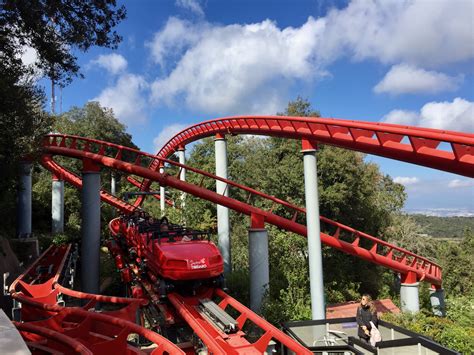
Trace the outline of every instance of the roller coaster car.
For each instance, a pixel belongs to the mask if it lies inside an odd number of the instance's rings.
[[[210,234],[205,232],[193,230],[182,226],[169,223],[165,216],[158,222],[151,222],[151,218],[133,218],[114,219],[109,226],[113,234],[118,234],[121,229],[126,238],[129,250],[133,248],[141,259],[146,259],[146,267],[155,275],[162,279],[174,281],[205,280],[220,278],[223,273],[223,259],[216,245],[210,241]]]
[[[177,281],[210,279],[220,276],[223,272],[223,259],[216,245],[210,241],[208,235],[204,233],[190,230],[180,227],[170,227],[169,231],[162,231],[153,233],[152,240],[153,238],[152,249],[148,248],[148,253],[151,252],[153,258],[147,255],[147,266],[153,271],[165,279]]]

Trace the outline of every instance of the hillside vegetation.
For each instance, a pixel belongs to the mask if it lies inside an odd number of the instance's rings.
[[[424,233],[436,238],[462,238],[467,228],[474,232],[474,217],[446,217],[428,216],[420,214],[414,214],[409,216],[414,219],[416,223],[420,225]]]

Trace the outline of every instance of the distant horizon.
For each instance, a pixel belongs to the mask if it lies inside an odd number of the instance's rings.
[[[401,210],[408,214],[412,215],[416,214],[428,216],[439,217],[474,217],[474,210],[467,208],[424,208],[426,209],[420,208],[405,208]]]

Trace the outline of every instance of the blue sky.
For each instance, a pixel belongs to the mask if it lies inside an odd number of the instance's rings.
[[[474,133],[474,2],[466,0],[373,1],[369,0],[337,1],[294,1],[143,0],[122,2],[127,8],[128,18],[116,28],[124,39],[117,50],[94,49],[78,56],[85,79],[78,79],[62,91],[62,108],[64,112],[72,106],[81,106],[89,100],[99,100],[103,106],[112,107],[120,120],[126,124],[136,143],[143,151],[153,152],[175,133],[191,124],[217,117],[242,114],[273,114],[284,109],[287,103],[299,95],[308,99],[323,116],[368,121],[382,121],[469,132]],[[382,171],[405,185],[409,196],[406,206],[408,210],[450,209],[474,212],[474,180],[413,165],[371,156],[367,159],[380,165]]]

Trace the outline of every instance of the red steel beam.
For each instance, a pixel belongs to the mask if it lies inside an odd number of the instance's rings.
[[[56,163],[51,157],[47,155],[43,155],[41,160],[41,164],[47,169],[55,174],[62,173],[62,178],[75,187],[82,190],[82,178],[71,172],[65,168]],[[137,208],[132,205],[122,200],[103,190],[100,190],[100,196],[101,200],[120,210],[122,212],[127,214],[131,214]]]
[[[106,337],[110,334],[114,335],[109,340],[111,345],[118,346],[121,350],[115,348],[116,353],[137,353],[141,351],[127,351],[126,337],[122,336],[132,333],[136,333],[154,342],[158,346],[151,354],[185,354],[181,350],[167,339],[152,331],[133,323],[137,308],[141,305],[146,305],[148,300],[89,294],[68,289],[57,284],[71,246],[59,246],[51,245],[27,270],[14,281],[10,287],[11,297],[22,303],[23,319],[36,319],[38,315],[44,321],[35,321],[33,325],[27,322],[16,324],[25,337],[24,332],[40,335],[53,341],[52,346],[36,343],[34,339],[29,339],[34,347],[39,344],[44,349],[57,349],[57,342],[80,354],[103,353],[103,346],[107,346]],[[100,332],[100,336],[105,336],[101,344],[88,344],[84,347],[77,347],[78,341],[74,338],[80,338],[81,334],[86,335],[92,323],[90,319],[102,325],[95,325],[94,333]],[[84,308],[73,307],[63,307],[57,304],[56,296],[59,292],[76,298],[91,300]],[[68,332],[65,328],[49,330],[54,317],[58,317],[58,321],[69,315],[81,320],[77,323],[77,331]],[[119,310],[96,313],[86,309],[91,308],[97,302],[105,302],[117,304],[124,304],[127,306]],[[52,265],[51,272],[39,280],[38,276],[38,266],[47,266]],[[114,336],[118,329],[125,333],[119,338]]]
[[[156,155],[166,159],[180,147],[199,139],[219,134],[252,134],[297,139],[309,139],[322,143],[397,160],[411,163],[470,177],[474,177],[474,134],[384,123],[379,123],[328,118],[308,117],[268,116],[235,116],[215,119],[196,124],[185,129],[177,134],[166,143]],[[144,179],[141,186],[141,190],[148,190],[151,182]],[[143,202],[144,196],[138,196],[134,206],[138,206]],[[149,167],[156,171],[159,167],[156,160]],[[450,147],[450,151],[443,150],[442,143],[446,144]]]
[[[122,150],[133,150],[123,147],[119,150],[114,157],[110,157],[91,152],[90,149],[78,149],[77,144],[81,139],[84,143],[83,147],[90,148],[91,142],[100,146],[97,147],[99,153],[105,151],[104,146],[114,146],[113,144],[77,137],[72,137],[70,142],[66,143],[67,136],[53,135],[45,143],[45,152],[49,154],[55,154],[73,157],[80,159],[87,158],[105,166],[120,170],[158,182],[163,186],[170,186],[204,199],[230,208],[247,215],[256,214],[264,215],[266,221],[281,228],[306,236],[306,227],[293,221],[276,215],[269,211],[263,211],[246,203],[224,196],[198,186],[193,185],[166,174],[161,174],[138,164],[139,156],[148,157],[148,154],[137,151],[132,151],[138,155],[134,164],[119,159],[122,155]],[[435,285],[441,285],[441,268],[433,262],[390,244],[350,228],[334,222],[338,229],[333,236],[321,232],[321,239],[326,244],[347,253],[392,269],[403,274],[410,272],[415,272],[420,280],[425,280]],[[354,233],[357,239],[352,243],[339,239],[340,229]],[[368,250],[359,246],[360,237],[370,239],[373,243],[372,249]],[[382,245],[390,249],[386,255],[378,254],[377,245]],[[399,259],[393,252],[401,253]],[[164,161],[165,160],[151,156],[156,160]]]
[[[84,355],[91,355],[94,353],[79,341],[71,337],[65,335],[59,332],[43,327],[35,325],[31,323],[12,322],[26,340],[29,340],[29,338],[25,333],[37,334],[45,338],[50,340],[54,343],[59,343],[68,349],[68,353],[72,353]],[[54,350],[59,351],[64,349],[58,349],[54,344],[48,345],[43,344],[47,349],[51,350],[51,353],[54,353]]]
[[[141,186],[141,182],[129,176],[127,176],[127,181],[129,182],[136,187],[140,188]],[[168,200],[170,199],[165,199],[165,203],[169,206],[173,207],[175,206],[173,202],[174,201]],[[161,200],[161,196],[158,194],[154,194],[153,197],[158,200]]]

